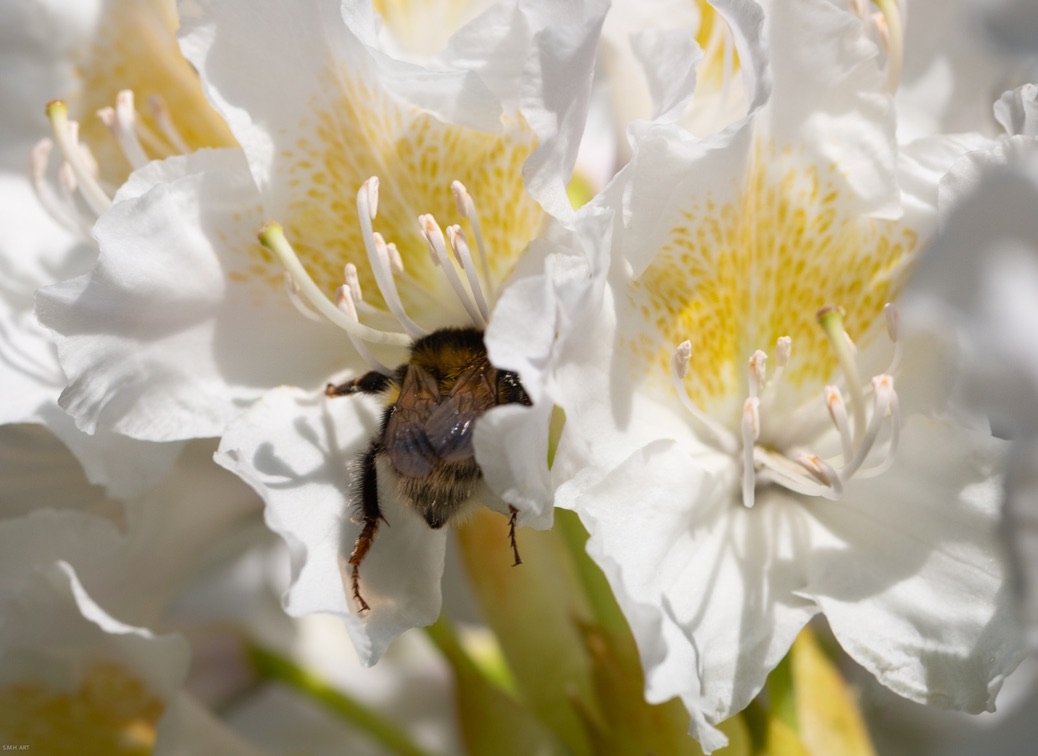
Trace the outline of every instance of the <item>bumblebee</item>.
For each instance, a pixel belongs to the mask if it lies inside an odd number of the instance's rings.
[[[482,474],[474,458],[473,433],[476,420],[490,407],[515,403],[529,406],[531,402],[516,373],[497,369],[489,362],[482,331],[470,327],[438,330],[413,342],[409,360],[389,375],[374,370],[341,385],[328,384],[325,391],[329,398],[360,393],[380,395],[386,400],[380,428],[355,468],[354,493],[363,525],[348,561],[351,567],[352,594],[362,611],[369,608],[359,589],[359,568],[373,544],[383,517],[378,494],[378,465],[395,472],[397,493],[425,519],[431,529],[439,529],[449,522],[470,499]],[[509,535],[516,564],[521,563],[515,540],[516,509],[510,507]]]

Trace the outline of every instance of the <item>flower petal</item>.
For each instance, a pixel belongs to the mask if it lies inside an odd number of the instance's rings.
[[[114,206],[98,223],[95,232],[103,250],[96,270],[87,276],[44,289],[37,295],[40,321],[57,332],[60,357],[70,382],[60,401],[86,431],[105,428],[141,439],[169,440],[218,435],[229,420],[267,388],[287,381],[309,386],[322,382],[342,362],[322,346],[334,331],[330,325],[311,323],[293,309],[285,292],[280,270],[263,260],[254,237],[260,224],[254,187],[237,151],[211,151],[171,160],[170,171],[183,177]]]
[[[672,442],[656,441],[635,452],[628,460],[597,480],[593,474],[559,489],[559,501],[571,501],[591,534],[587,549],[606,574],[633,628],[646,670],[647,696],[657,702],[678,695],[693,705],[693,736],[718,744],[709,727],[746,706],[763,685],[767,673],[784,656],[802,626],[818,611],[813,603],[794,594],[804,581],[802,561],[808,545],[802,541],[807,519],[800,504],[775,497],[753,509],[738,506],[726,492],[731,483],[710,476],[686,451]]]
[[[811,580],[801,594],[819,603],[842,647],[887,687],[914,701],[976,712],[994,709],[994,699],[1003,679],[1022,659],[1019,628],[1012,620],[1010,597],[995,528],[1001,489],[993,473],[1004,444],[987,436],[916,416],[905,425],[897,461],[886,475],[853,482],[841,503],[820,502],[811,510],[828,535],[819,535],[809,558]]]
[[[329,398],[285,386],[270,392],[227,429],[215,459],[241,477],[265,499],[267,525],[284,537],[293,551],[293,583],[285,598],[286,611],[294,615],[324,611],[342,616],[361,660],[368,665],[375,663],[395,637],[408,628],[432,623],[439,616],[446,530],[432,530],[418,514],[393,495],[391,481],[380,478],[380,507],[385,517],[370,552],[360,567],[360,592],[372,609],[362,616],[351,596],[350,569],[346,563],[361,528],[351,520],[355,505],[353,464],[379,423],[379,409],[367,397]]]

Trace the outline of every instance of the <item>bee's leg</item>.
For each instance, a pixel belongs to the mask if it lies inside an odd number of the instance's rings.
[[[328,383],[325,389],[325,396],[332,397],[355,394],[355,393],[376,394],[380,393],[386,389],[392,380],[392,377],[377,371],[371,371],[339,385]]]
[[[514,506],[509,505],[510,518],[509,519],[509,538],[514,557],[513,566],[517,566],[523,563],[518,550],[515,530],[516,526],[518,511]]]
[[[359,580],[359,567],[372,546],[378,531],[380,520],[384,520],[379,506],[376,458],[382,447],[378,444],[372,444],[361,460],[360,483],[361,505],[363,517],[363,527],[357,538],[352,552],[348,561],[352,568],[351,579],[353,596],[362,611],[368,610],[369,606],[360,593]]]

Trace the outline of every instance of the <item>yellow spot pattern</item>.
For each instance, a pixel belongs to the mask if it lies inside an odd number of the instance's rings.
[[[490,258],[492,277],[498,281],[508,274],[520,253],[541,225],[543,211],[524,189],[522,165],[536,146],[536,139],[523,120],[503,119],[500,132],[488,133],[443,122],[425,111],[405,103],[355,77],[342,73],[324,88],[338,96],[321,100],[301,119],[294,142],[280,152],[275,179],[288,185],[291,198],[284,221],[285,233],[312,277],[329,295],[342,283],[344,263],[356,263],[366,301],[383,304],[365,253],[356,207],[356,193],[364,181],[377,174],[380,181],[378,215],[372,226],[390,242],[396,242],[409,275],[436,298],[445,288],[442,273],[434,272],[426,242],[419,234],[418,215],[431,212],[442,228],[459,222],[476,256],[475,238],[469,223],[460,217],[449,186],[454,179],[462,182],[474,198]],[[408,290],[401,287],[402,300],[413,316],[420,317],[421,306],[429,307],[428,299],[409,299]],[[265,263],[267,279],[281,287],[280,267]]]
[[[771,353],[778,337],[791,336],[793,353],[783,380],[802,388],[819,390],[830,379],[837,364],[815,314],[829,303],[845,308],[844,328],[858,341],[882,314],[883,305],[896,297],[918,243],[916,232],[898,223],[854,215],[835,184],[836,166],[816,166],[789,148],[777,154],[772,147],[759,146],[741,191],[732,202],[718,203],[710,197],[694,199],[678,218],[655,261],[629,289],[628,299],[633,317],[641,320],[641,333],[625,341],[640,363],[655,365],[654,374],[669,383],[669,368],[674,346],[689,338],[694,349],[686,382],[691,397],[703,408],[732,420],[746,395],[746,367],[749,356],[759,348]]]
[[[93,43],[75,66],[80,85],[79,93],[61,94],[69,100],[70,111],[80,122],[81,140],[90,147],[98,161],[102,180],[116,186],[124,182],[131,168],[113,136],[95,114],[98,109],[114,106],[117,93],[125,88],[133,91],[141,126],[157,139],[153,144],[146,138],[141,141],[152,158],[166,157],[173,152],[150,113],[146,100],[150,95],[158,95],[164,100],[178,131],[190,148],[232,146],[236,143],[225,123],[204,97],[199,79],[194,69],[181,55],[176,38],[178,23],[173,4],[156,0],[113,0],[105,4]]]
[[[156,726],[164,711],[165,703],[151,695],[144,685],[120,665],[103,661],[89,668],[79,688],[71,693],[29,683],[16,684],[0,691],[0,740],[7,745],[29,745],[28,752],[57,756],[87,754],[149,754],[153,751]]]

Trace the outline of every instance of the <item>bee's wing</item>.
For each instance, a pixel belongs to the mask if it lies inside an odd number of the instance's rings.
[[[430,443],[425,430],[427,419],[436,408],[440,400],[436,379],[421,368],[410,364],[403,378],[397,401],[387,423],[384,438],[384,446],[394,467],[403,475],[413,477],[425,477],[431,473],[437,461],[437,452]]]
[[[479,360],[461,373],[450,393],[431,413],[425,425],[425,431],[428,441],[440,459],[449,462],[454,462],[471,459],[474,453],[472,438],[475,420],[489,408],[497,404],[496,384],[496,370],[485,360]]]

